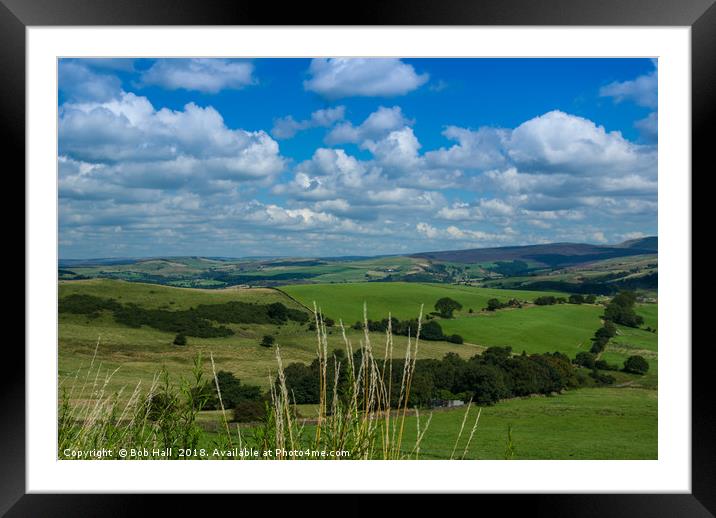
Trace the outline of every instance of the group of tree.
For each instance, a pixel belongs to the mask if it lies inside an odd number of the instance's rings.
[[[542,306],[545,305],[549,305],[562,304],[567,302],[567,299],[563,297],[547,296],[541,296],[534,299],[534,304]]]
[[[266,403],[270,397],[258,386],[244,384],[230,372],[224,371],[219,371],[214,379],[207,381],[202,390],[206,393],[204,410],[217,410],[223,408],[227,410],[233,410],[235,422],[253,422],[261,420],[266,414]],[[219,400],[219,390],[221,395],[221,400]],[[217,383],[219,388],[217,392]]]
[[[514,298],[511,299],[506,302],[502,302],[496,298],[492,298],[487,301],[486,311],[495,311],[499,309],[510,308],[522,308],[522,303],[518,300]]]
[[[588,369],[596,369],[610,371],[614,371],[618,370],[618,366],[609,363],[604,360],[598,358],[596,354],[592,352],[582,351],[577,354],[573,362],[575,364]]]
[[[618,324],[630,327],[638,327],[644,324],[644,318],[635,312],[636,294],[632,291],[620,291],[607,305],[604,314],[604,318]]]
[[[596,302],[596,296],[593,294],[581,295],[583,294],[571,294],[568,298],[551,296],[542,296],[538,297],[533,301],[537,305],[546,305],[563,304],[567,303],[572,304],[584,304],[582,303],[593,304]]]
[[[571,294],[568,299],[569,304],[584,304],[582,303],[590,304],[594,304],[596,301],[596,296],[593,294],[581,295],[583,294]]]
[[[416,336],[418,328],[418,319],[400,320],[392,316],[390,320],[386,318],[379,321],[367,320],[367,327],[370,332],[386,332],[390,326],[392,334],[403,336]],[[420,327],[420,339],[431,341],[447,341],[453,343],[462,344],[464,341],[462,336],[457,334],[448,335],[444,334],[442,328],[438,322],[431,320],[422,323]],[[357,321],[352,327],[357,330],[361,330],[365,327],[363,322]]]
[[[436,399],[471,399],[478,404],[487,405],[495,403],[501,399],[536,394],[549,394],[585,383],[585,377],[580,378],[578,371],[566,355],[558,353],[512,355],[510,348],[490,347],[483,353],[466,360],[454,353],[447,353],[443,359],[421,359],[416,361],[409,398],[409,406],[428,406]],[[299,404],[317,403],[319,399],[319,361],[315,360],[312,364],[293,363],[286,367],[284,374],[288,390]],[[381,374],[388,384],[387,375],[392,372],[391,406],[397,406],[402,378],[404,360],[393,360],[392,370],[388,364]],[[327,361],[327,379],[335,379],[335,365],[346,365],[345,352],[337,349]],[[350,388],[346,369],[342,368],[338,374],[338,397],[346,397]],[[364,352],[360,349],[355,352],[354,363],[359,366]]]
[[[597,355],[604,351],[609,340],[615,336],[617,331],[616,327],[612,321],[605,319],[603,325],[597,330],[592,338],[592,345],[590,350],[593,354]]]
[[[268,304],[257,304],[235,301],[219,304],[207,304],[184,310],[171,311],[166,309],[147,308],[134,303],[123,304],[113,299],[81,294],[73,294],[59,299],[59,313],[83,314],[91,318],[97,318],[103,312],[110,312],[116,322],[135,328],[145,325],[159,330],[178,334],[174,342],[178,345],[185,345],[187,336],[204,338],[223,337],[235,334],[230,328],[219,324],[233,323],[242,324],[282,324],[290,320],[303,323],[309,318],[306,312],[290,308],[279,302]]]
[[[620,370],[618,365],[610,364],[604,360],[598,358],[597,353],[582,351],[577,354],[572,363],[588,369],[608,371],[616,371]],[[649,365],[647,360],[641,356],[637,355],[633,355],[628,357],[625,361],[621,370],[628,373],[638,374],[642,375],[649,371]]]

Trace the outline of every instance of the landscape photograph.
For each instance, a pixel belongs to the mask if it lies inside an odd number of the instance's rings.
[[[65,58],[58,60],[58,228],[57,459],[74,460],[658,460],[658,62],[649,58],[157,58]]]

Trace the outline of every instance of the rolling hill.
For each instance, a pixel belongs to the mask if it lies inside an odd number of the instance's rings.
[[[573,266],[608,259],[638,255],[655,254],[658,249],[657,237],[648,237],[628,241],[615,245],[598,245],[575,243],[557,243],[533,245],[430,252],[414,254],[409,257],[429,259],[434,261],[464,263],[476,263],[515,260],[532,261],[545,266],[554,267]]]

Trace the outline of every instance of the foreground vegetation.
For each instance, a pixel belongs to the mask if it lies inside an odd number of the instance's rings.
[[[657,437],[657,393],[653,390],[630,388],[599,387],[570,390],[556,396],[536,396],[504,400],[492,406],[474,407],[471,411],[472,416],[481,411],[478,427],[466,454],[465,459],[503,460],[507,457],[508,429],[512,437],[512,454],[509,458],[518,460],[654,459],[658,458]],[[448,459],[455,445],[454,430],[460,427],[465,415],[465,407],[452,409],[437,409],[432,412],[431,424],[421,443],[421,459]],[[406,419],[405,434],[409,437],[415,436],[417,417],[411,416]],[[302,415],[311,416],[312,405],[300,405]],[[458,445],[457,451],[464,451],[465,436]]]
[[[338,381],[342,364],[332,364],[334,378],[328,376],[327,330],[320,313],[316,313],[318,378],[318,403],[316,421],[308,432],[298,418],[286,382],[280,350],[276,347],[277,379],[271,385],[262,426],[245,440],[237,427],[235,436],[229,425],[213,355],[211,362],[218,402],[224,427],[216,433],[211,454],[201,446],[201,432],[197,420],[198,413],[214,395],[211,385],[204,382],[200,355],[195,361],[191,379],[176,387],[171,384],[167,375],[155,379],[147,392],[143,392],[139,383],[125,404],[120,405],[115,394],[107,394],[106,389],[111,373],[103,381],[92,371],[93,361],[82,380],[78,376],[70,389],[63,389],[58,422],[58,457],[68,459],[76,458],[77,452],[102,452],[98,458],[123,458],[129,445],[134,450],[168,458],[182,458],[188,450],[196,458],[234,458],[234,445],[261,452],[261,459],[269,451],[274,459],[294,459],[293,452],[339,452],[352,459],[419,459],[421,442],[430,420],[417,429],[412,448],[407,453],[408,441],[403,441],[417,354],[419,349],[420,324],[414,338],[409,337],[399,384],[393,384],[392,334],[386,333],[386,356],[381,359],[374,356],[367,328],[360,346],[361,356],[359,365],[353,362],[353,347],[350,340],[344,336],[346,352],[345,383],[339,388]],[[69,402],[76,389],[82,403],[74,406]],[[455,440],[460,440],[463,431],[461,427]]]
[[[393,377],[391,355],[375,358],[367,331],[361,344],[360,364],[353,363],[352,342],[345,338],[345,365],[327,356],[326,328],[319,316],[317,326],[318,404],[310,406],[309,422],[300,418],[307,405],[296,406],[287,385],[280,350],[276,348],[277,375],[258,425],[243,429],[233,424],[224,404],[231,395],[221,391],[226,377],[217,373],[213,356],[210,360],[213,379],[206,380],[200,356],[194,363],[191,376],[175,386],[166,373],[156,377],[146,391],[138,383],[125,403],[106,389],[113,373],[100,376],[101,367],[92,362],[84,372],[78,374],[70,387],[62,387],[58,427],[58,458],[77,459],[77,452],[85,452],[85,458],[176,459],[252,459],[337,458],[320,452],[338,452],[338,458],[367,459],[557,459],[656,459],[656,393],[637,389],[579,389],[555,396],[510,399],[493,406],[422,412],[410,408],[420,342],[417,337],[408,344],[402,371]],[[218,428],[207,434],[199,416],[209,402],[217,408]],[[391,332],[386,333],[386,350],[392,350]],[[256,392],[248,388],[241,397],[256,398]],[[341,368],[345,369],[347,383],[341,387]],[[119,453],[128,445],[138,454]],[[496,350],[497,362],[509,360]],[[69,403],[74,396],[82,402],[78,406]],[[103,451],[98,457],[88,452]]]
[[[312,311],[292,287],[209,290],[177,288],[109,280],[81,280],[60,283],[60,339],[59,348],[60,412],[65,444],[91,446],[114,441],[188,448],[217,448],[229,458],[227,445],[286,445],[327,448],[329,443],[316,443],[317,409],[323,408],[321,436],[333,446],[346,446],[347,424],[329,424],[335,400],[360,435],[350,440],[359,458],[445,458],[446,449],[462,458],[597,458],[654,458],[656,449],[656,391],[658,384],[657,343],[657,304],[638,302],[634,297],[587,298],[558,293],[503,290],[415,283],[370,283],[295,286],[316,291],[322,301],[335,294],[336,304],[325,305],[326,317],[304,321]],[[365,416],[393,423],[389,435],[406,434],[407,444],[384,443],[385,434],[371,424],[358,425]],[[357,374],[365,363],[377,373],[359,382],[361,395],[351,400],[350,363]],[[351,309],[343,329],[339,320],[352,296],[354,306],[367,301],[369,310],[354,323],[355,311]],[[472,400],[471,408],[431,409],[437,400]],[[487,441],[486,449],[463,446],[479,420],[473,436]],[[388,310],[395,301],[401,318],[369,309],[374,301]],[[410,391],[399,398],[405,367],[410,367]],[[625,432],[608,444],[609,428]],[[418,303],[425,303],[426,316],[418,322]],[[206,335],[202,330],[223,328],[230,332]],[[588,445],[589,428],[594,429],[593,446]],[[130,315],[141,317],[138,322],[126,319],[127,307]],[[419,348],[415,342],[416,328],[421,327]],[[373,405],[367,415],[364,400]],[[361,354],[369,342],[370,355]],[[499,348],[512,347],[512,355]],[[205,361],[195,362],[198,353]]]

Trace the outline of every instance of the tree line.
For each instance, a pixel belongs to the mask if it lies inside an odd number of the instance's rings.
[[[415,336],[418,328],[418,319],[400,320],[394,317],[389,318],[385,318],[380,321],[368,320],[366,324],[362,322],[358,321],[353,324],[352,328],[356,330],[363,330],[365,325],[367,325],[367,329],[372,332],[386,332],[390,326],[392,334],[403,336]],[[461,344],[465,341],[462,336],[457,334],[446,335],[443,331],[439,323],[433,320],[429,320],[421,324],[420,333],[420,338],[429,341],[447,341],[453,343]]]
[[[565,389],[594,383],[562,353],[527,354],[513,355],[510,347],[490,347],[483,353],[465,360],[455,353],[447,353],[443,359],[422,359],[416,360],[409,398],[409,406],[430,406],[435,399],[471,399],[480,405],[490,405],[506,398],[559,392]],[[294,363],[287,366],[284,373],[288,390],[299,404],[311,404],[319,402],[319,372],[320,366],[317,359],[310,364]],[[347,361],[344,350],[335,350],[327,362],[327,379],[335,379],[337,365],[341,365],[338,374],[337,395],[344,398],[349,392]],[[400,387],[404,360],[394,359],[392,369],[388,366],[381,372],[386,384],[391,380],[394,388]],[[399,394],[397,388],[391,395],[391,406],[397,407]],[[362,359],[362,349],[354,352],[354,364],[359,366]],[[392,380],[387,379],[392,372]]]
[[[115,321],[133,328],[138,328],[144,325],[163,331],[175,333],[179,335],[207,338],[229,336],[235,334],[231,328],[213,323],[274,324],[281,324],[290,320],[302,323],[308,322],[309,315],[302,311],[290,308],[279,302],[268,304],[258,304],[235,301],[219,304],[199,305],[186,310],[174,310],[146,308],[134,303],[123,304],[111,298],[103,298],[85,294],[73,294],[59,299],[59,312],[85,315],[91,318],[98,318],[102,312],[111,312]],[[182,345],[179,338],[176,345]]]

